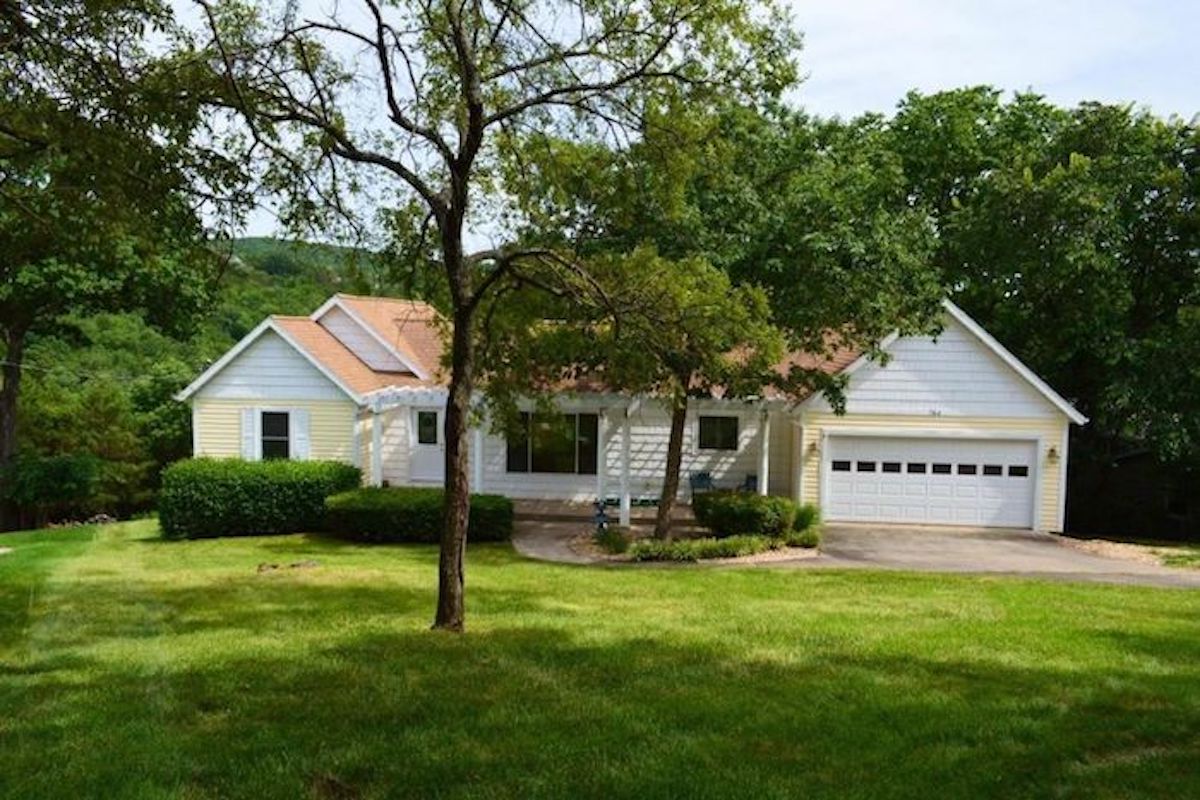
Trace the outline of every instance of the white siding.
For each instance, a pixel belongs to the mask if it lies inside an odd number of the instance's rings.
[[[408,407],[399,407],[386,412],[383,416],[382,447],[382,463],[383,479],[391,485],[406,485],[409,479],[409,469],[410,439],[409,422],[411,411]]]
[[[753,405],[742,403],[709,403],[690,411],[685,432],[679,498],[690,499],[689,480],[690,473],[709,471],[718,485],[731,488],[758,471],[760,410]],[[508,473],[506,467],[506,443],[503,437],[489,434],[484,437],[484,491],[519,498],[535,498],[589,501],[597,498],[598,476],[527,473]],[[656,498],[660,492],[665,467],[670,427],[669,414],[661,404],[643,402],[631,418],[630,489],[633,498]],[[698,415],[711,414],[738,416],[739,420],[739,447],[737,451],[700,451],[696,443]],[[605,411],[608,417],[608,431],[605,488],[609,498],[620,495],[623,405],[610,405]],[[781,414],[772,420],[772,447],[779,451],[771,456],[771,470],[780,472],[769,479],[772,490],[785,495],[788,491],[787,461],[790,457],[790,441],[782,441],[781,437],[789,436],[790,426]],[[600,412],[599,405],[564,407],[564,411]]]
[[[408,368],[382,345],[378,340],[362,327],[342,309],[335,306],[319,318],[318,322],[370,367],[377,370],[392,372],[411,372]]]
[[[791,470],[792,460],[793,427],[793,418],[791,414],[780,411],[772,411],[770,425],[769,477],[768,488],[769,494],[790,497],[794,481]]]
[[[229,399],[263,401],[286,400],[335,400],[348,401],[346,394],[275,332],[267,331],[216,375],[197,392],[196,397],[204,399]]]
[[[953,319],[948,319],[946,328],[936,340],[928,337],[906,337],[899,339],[888,348],[891,358],[886,365],[868,363],[851,375],[847,394],[847,414],[894,414],[936,416],[981,416],[1045,418],[1062,415],[1055,407],[973,335]],[[828,411],[829,407],[822,399],[813,402],[813,411]]]

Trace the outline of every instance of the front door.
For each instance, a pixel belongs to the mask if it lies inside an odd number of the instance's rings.
[[[437,408],[414,408],[412,419],[412,438],[410,478],[413,482],[441,483],[444,478],[444,440],[442,410]]]

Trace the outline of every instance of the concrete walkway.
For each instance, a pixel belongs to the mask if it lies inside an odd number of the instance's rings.
[[[1200,570],[1174,569],[1146,563],[1085,552],[1070,545],[1061,537],[1024,530],[931,528],[901,526],[826,524],[820,557],[745,564],[749,567],[793,568],[878,569],[1015,576],[1067,581],[1081,581],[1200,589]],[[513,544],[517,551],[530,558],[570,564],[614,563],[595,559],[571,550],[570,541],[593,530],[590,516],[577,516],[561,511],[534,519],[518,516]]]

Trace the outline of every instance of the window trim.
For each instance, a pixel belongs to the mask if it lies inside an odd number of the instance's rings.
[[[291,409],[265,408],[258,408],[257,445],[259,460],[293,460],[293,415]],[[268,414],[282,416],[286,422],[287,432],[285,436],[268,436],[265,431],[265,418]],[[275,442],[283,442],[286,448],[286,455],[266,457],[264,444],[268,441]]]
[[[696,422],[696,451],[701,452],[725,452],[736,453],[740,451],[741,427],[741,415],[733,414],[706,413],[697,415]],[[702,432],[705,420],[733,420],[733,443],[732,447],[718,446],[707,446],[703,445]]]
[[[574,462],[572,471],[542,471],[533,469],[534,460],[532,426],[536,412],[521,411],[520,416],[524,429],[525,448],[524,461],[524,469],[512,469],[510,457],[513,446],[508,436],[505,436],[505,474],[520,475],[595,476],[602,467],[601,460],[599,411],[583,411],[557,412],[555,416],[572,418],[574,426],[573,440]],[[581,421],[582,417],[591,417],[595,419],[596,440],[593,444],[595,463],[591,465],[590,471],[581,471]]]
[[[432,447],[440,445],[442,439],[440,411],[433,408],[415,408],[413,421],[414,427],[414,444],[418,446],[427,447]],[[420,422],[422,414],[433,414],[435,419],[434,426],[434,441],[430,442],[425,442],[421,441],[421,429]]]

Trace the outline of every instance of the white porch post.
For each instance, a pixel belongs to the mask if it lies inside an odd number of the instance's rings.
[[[792,420],[792,451],[791,455],[792,485],[793,498],[797,503],[801,502],[803,489],[803,475],[805,454],[803,450],[804,439],[802,423]]]
[[[608,460],[607,456],[608,436],[608,418],[606,409],[601,409],[598,415],[597,444],[597,497],[603,509],[606,496],[606,477]]]
[[[620,505],[619,520],[621,525],[627,527],[631,525],[630,467],[631,435],[631,417],[632,405],[625,407],[622,431],[620,489]]]
[[[760,425],[761,435],[759,461],[758,493],[764,496],[768,494],[769,476],[770,417],[769,411],[765,406],[761,413],[761,421]]]
[[[370,482],[372,486],[381,486],[383,479],[382,446],[382,418],[380,412],[372,409],[371,420],[371,448],[370,471]]]
[[[472,491],[481,494],[484,490],[484,429],[485,421],[481,419],[473,431],[473,441],[472,445],[473,455],[473,468]]]

